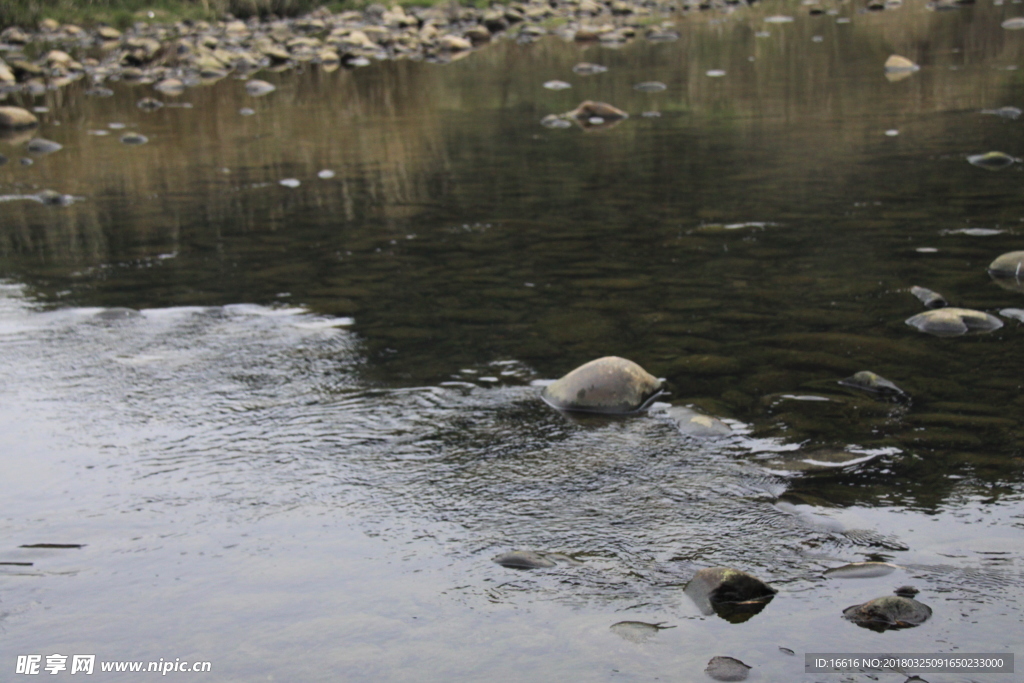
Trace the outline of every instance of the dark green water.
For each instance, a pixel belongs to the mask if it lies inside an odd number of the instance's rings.
[[[213,662],[212,680],[524,680],[555,676],[584,680],[699,680],[711,655],[735,655],[753,666],[751,681],[803,678],[803,652],[1013,652],[1021,619],[1023,332],[1015,319],[991,334],[938,339],[903,324],[923,307],[909,290],[917,284],[940,292],[953,305],[993,312],[1024,304],[1024,294],[999,287],[985,271],[995,256],[1022,248],[1021,164],[995,172],[969,165],[966,156],[994,150],[1024,156],[1024,123],[981,112],[1024,102],[1024,33],[999,28],[1016,7],[982,4],[936,13],[917,3],[870,15],[837,4],[848,24],[782,3],[678,19],[681,40],[610,49],[547,39],[529,45],[504,40],[447,66],[395,61],[352,71],[264,74],[279,90],[254,100],[235,79],[189,90],[177,100],[193,105],[145,113],[134,105],[150,88],[117,84],[112,99],[88,98],[80,85],[29,103],[49,107],[39,134],[65,147],[24,167],[17,139],[2,146],[0,244],[3,441],[3,561],[34,564],[0,566],[1,667],[13,669],[17,653],[96,653],[99,660],[192,658]],[[630,358],[669,382],[669,401],[727,419],[735,434],[713,443],[687,439],[659,412],[626,420],[568,420],[540,403],[535,382],[612,353]],[[722,564],[753,571],[782,590],[764,612],[742,625],[703,616],[680,590],[696,568]],[[913,583],[935,616],[918,628],[875,635],[842,620],[842,609]],[[570,110],[584,99],[607,100],[631,118],[604,130],[545,129],[541,117]],[[491,564],[491,556],[517,547],[566,552],[584,565],[526,574]],[[823,580],[824,568],[867,559],[894,561],[899,573],[876,579]],[[862,369],[897,383],[912,399],[896,403],[837,384]],[[847,467],[807,469],[802,460],[821,446],[877,456]],[[621,639],[608,626],[628,619],[677,625],[642,644]],[[881,66],[896,51],[923,65],[920,72],[890,83]],[[46,187],[78,198],[62,208],[18,198]],[[123,146],[111,122],[148,136],[146,146]],[[584,59],[610,67],[603,75],[577,77],[571,67]],[[110,306],[142,310],[142,316],[107,321],[96,315]],[[23,550],[19,544],[85,543],[81,550]],[[632,87],[652,79],[669,87],[652,95]],[[973,680],[956,674],[926,674],[929,682]],[[558,93],[541,86],[556,77],[574,86]],[[762,21],[781,12],[797,18],[786,25]]]

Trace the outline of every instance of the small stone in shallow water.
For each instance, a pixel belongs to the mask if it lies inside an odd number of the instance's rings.
[[[635,643],[642,643],[646,642],[658,634],[660,630],[675,628],[674,626],[664,626],[663,623],[650,623],[634,621],[621,621],[611,626],[610,630],[617,635],[626,640]]]
[[[266,95],[276,90],[276,87],[270,83],[259,79],[254,79],[246,82],[245,88],[248,95],[255,97],[258,97]]]
[[[293,178],[287,178],[279,181],[280,185],[291,188],[296,188],[301,185],[301,181],[297,179]]]
[[[94,87],[85,91],[85,95],[93,97],[110,97],[114,95],[114,91],[108,88],[102,87]]]
[[[984,154],[972,155],[967,157],[968,162],[976,166],[990,170],[1000,170],[1009,166],[1016,162],[1016,158],[1002,152],[993,151]]]
[[[980,111],[982,114],[993,115],[1006,119],[1015,120],[1019,118],[1024,112],[1019,108],[1011,106],[1006,106],[996,109],[988,109]]]
[[[909,59],[899,55],[891,55],[885,63],[884,68],[886,72],[893,73],[916,72],[921,68]]]
[[[888,575],[897,569],[897,565],[885,562],[858,562],[828,569],[823,572],[823,575],[830,578],[874,578]]]
[[[885,131],[884,135],[891,137],[895,137],[899,135],[899,130],[897,129],[890,129]]]
[[[984,312],[968,309],[948,307],[929,311],[914,316],[906,320],[906,324],[914,327],[923,332],[937,336],[947,337],[958,336],[971,332],[985,333],[999,329],[1004,325],[998,318]]]
[[[856,373],[852,376],[839,381],[840,385],[880,394],[903,397],[907,394],[891,381],[870,371],[861,371]]]
[[[860,605],[848,607],[843,612],[844,617],[862,627],[879,632],[916,626],[926,621],[932,614],[931,608],[911,598],[896,595],[877,598]]]
[[[544,117],[540,123],[547,128],[556,129],[564,129],[572,126],[571,122],[557,115],[552,114]]]
[[[239,109],[239,114],[243,116],[251,116],[257,113],[253,109],[246,107]]]
[[[166,78],[153,86],[155,90],[168,95],[179,95],[183,93],[186,86],[182,80],[175,78]]]
[[[564,81],[558,80],[552,80],[544,83],[543,87],[547,89],[557,91],[566,89],[570,89],[572,85]]]
[[[544,554],[533,551],[518,550],[500,554],[492,559],[497,563],[508,568],[525,569],[551,568],[556,566],[556,562],[550,559]]]
[[[1022,322],[1024,322],[1024,309],[1016,308],[1007,308],[999,310],[999,315]]]
[[[139,100],[136,104],[137,107],[145,111],[154,111],[164,107],[164,103],[161,101],[154,98],[147,97]]]
[[[566,117],[571,117],[581,121],[589,121],[595,117],[603,120],[600,123],[628,118],[628,114],[624,111],[617,108],[607,103],[588,100],[583,102],[574,110],[564,115]]]
[[[2,106],[0,109],[0,128],[17,129],[26,128],[30,128],[38,125],[38,119],[34,114],[23,108],[11,106]]]
[[[47,155],[60,150],[64,147],[56,142],[42,138],[34,138],[27,144],[26,148],[29,153],[40,155]]]
[[[641,116],[645,118],[658,118],[662,116],[661,112],[657,111],[646,111],[641,113]]]
[[[574,72],[580,75],[594,75],[606,72],[609,68],[602,65],[586,62],[582,62],[575,65],[572,69]]]
[[[938,293],[926,288],[918,286],[913,286],[910,291],[917,298],[923,303],[926,308],[931,309],[943,308],[948,305],[946,300]]]
[[[1004,230],[988,228],[965,228],[963,229],[959,229],[943,231],[939,234],[961,234],[971,236],[992,236],[1005,233],[1006,231]]]
[[[119,122],[112,122],[108,124],[108,128],[116,130],[127,128],[126,124]]]
[[[786,23],[790,23],[794,21],[794,17],[785,15],[772,15],[765,18],[764,21],[766,23],[773,23],[777,24]]]
[[[724,77],[726,75],[726,71],[722,70],[709,70],[706,72],[706,76],[714,78],[720,77]]]
[[[577,368],[543,389],[541,395],[542,399],[553,407],[560,410],[612,414],[626,414],[639,411],[661,392],[662,382],[645,371],[641,366],[627,359],[610,356],[591,361]]]
[[[664,91],[668,88],[664,83],[656,81],[649,81],[647,82],[642,82],[634,85],[634,89],[638,90],[638,91],[651,93]]]
[[[335,177],[335,171],[329,169],[325,169],[318,172],[318,177],[322,179],[330,179]]]
[[[1001,24],[1002,28],[1009,30],[1019,30],[1024,29],[1024,17],[1014,17],[1005,20]]]
[[[716,418],[701,414],[687,407],[681,406],[671,406],[665,410],[666,416],[674,422],[683,435],[703,439],[732,435],[732,430],[727,424]]]
[[[132,145],[140,145],[148,143],[148,138],[144,135],[137,133],[126,133],[119,139],[123,144]]]
[[[708,676],[715,680],[728,682],[745,680],[748,676],[749,671],[752,667],[735,658],[723,656],[716,656],[711,659],[706,667],[705,672]]]

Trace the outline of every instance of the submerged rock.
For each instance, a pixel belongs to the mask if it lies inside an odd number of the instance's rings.
[[[742,681],[747,678],[749,671],[752,667],[735,658],[724,656],[716,656],[710,660],[705,670],[706,674],[713,679],[719,681]]]
[[[120,140],[123,144],[132,145],[140,145],[148,143],[148,139],[146,136],[139,133],[127,133],[121,136]]]
[[[1024,17],[1014,17],[1007,19],[1001,23],[1001,27],[1008,30],[1019,30],[1024,29]]]
[[[772,599],[778,591],[748,573],[725,567],[700,569],[687,584],[684,591],[705,615],[715,614],[732,623],[744,622],[761,611]]]
[[[664,626],[662,622],[653,624],[644,622],[632,621],[620,621],[610,627],[611,631],[620,637],[631,642],[638,643],[642,643],[647,641],[657,635],[660,630],[675,628],[674,626]]]
[[[568,120],[557,115],[552,114],[544,117],[539,123],[547,128],[556,129],[563,129],[571,127],[572,123]]]
[[[1001,328],[1004,324],[996,317],[981,311],[959,308],[941,308],[916,315],[904,321],[908,324],[925,333],[944,337],[959,336],[970,332],[987,333]]]
[[[1024,111],[1016,107],[1010,106],[1006,106],[996,109],[986,109],[981,111],[982,114],[993,115],[1006,119],[1015,120],[1019,118]]]
[[[135,105],[140,109],[146,111],[154,111],[162,108],[165,106],[163,102],[154,98],[146,97],[139,100]]]
[[[1022,322],[1024,322],[1024,309],[1016,308],[1006,308],[999,311],[999,315],[1008,318]]]
[[[589,361],[543,389],[541,396],[548,404],[559,410],[614,414],[629,414],[640,410],[662,391],[662,381],[654,377],[637,364],[626,359],[611,356]]]
[[[912,598],[895,595],[873,599],[863,604],[846,608],[843,612],[845,618],[862,627],[879,632],[889,630],[913,627],[925,622],[932,614],[931,608]]]
[[[923,303],[926,308],[931,309],[946,307],[948,304],[944,297],[936,292],[926,288],[918,286],[913,286],[910,291],[917,298]]]
[[[996,151],[992,151],[984,154],[972,155],[967,157],[968,162],[976,166],[990,170],[1000,170],[1009,166],[1016,162],[1017,159],[1005,153]]]
[[[857,562],[841,566],[828,569],[823,572],[823,575],[830,578],[875,578],[887,575],[898,569],[897,565],[885,562]]]
[[[38,118],[33,114],[27,110],[20,107],[10,106],[0,106],[0,128],[16,129],[25,128],[30,128],[38,125]]]
[[[907,397],[906,393],[891,381],[871,371],[860,371],[849,377],[838,381],[840,385],[884,395],[902,397]]]
[[[701,414],[687,407],[681,406],[671,406],[665,410],[665,414],[675,423],[682,434],[686,436],[705,439],[726,436],[731,434],[732,430],[727,424],[716,418]]]

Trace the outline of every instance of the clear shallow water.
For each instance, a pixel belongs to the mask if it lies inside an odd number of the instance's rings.
[[[214,680],[479,680],[485,678],[694,679],[712,655],[733,655],[754,666],[751,681],[801,677],[803,651],[1012,651],[1022,614],[1018,322],[986,336],[936,340],[902,324],[921,307],[908,288],[927,285],[958,305],[994,310],[1020,304],[1019,295],[991,284],[984,268],[997,254],[1019,248],[1019,166],[993,173],[969,165],[965,156],[994,149],[1021,155],[1019,125],[979,111],[1021,102],[1016,34],[1000,30],[1001,6],[930,14],[917,4],[837,25],[789,7],[799,20],[753,36],[782,5],[738,11],[717,24],[693,16],[677,44],[637,43],[616,51],[549,40],[531,45],[501,43],[448,66],[392,62],[350,72],[274,75],[280,91],[253,101],[234,80],[186,93],[193,107],[142,113],[133,105],[146,89],[121,87],[111,100],[56,94],[43,135],[66,145],[58,154],[0,168],[4,196],[53,189],[82,198],[67,208],[10,200],[0,221],[2,378],[5,538],[0,564],[4,666],[21,653],[96,653],[100,659],[202,659],[214,662]],[[624,420],[569,419],[546,408],[532,383],[609,352],[630,357],[669,381],[672,400],[729,419],[736,435],[717,443],[688,440],[660,413]],[[680,589],[697,568],[722,564],[750,570],[782,590],[765,611],[742,625],[702,616]],[[841,620],[841,610],[909,582],[936,614],[919,628],[876,635]],[[610,131],[546,130],[537,123],[544,114],[569,110],[587,96],[609,101],[634,115]],[[498,567],[489,558],[516,547],[565,552],[584,564],[528,574]],[[854,447],[875,457],[852,467],[803,472],[794,446]],[[874,369],[913,395],[908,407],[840,388],[837,379]],[[904,567],[886,578],[822,580],[827,567],[873,557]],[[624,619],[674,624],[643,645],[624,640],[608,628]],[[929,67],[905,81],[888,83],[879,65],[896,49]],[[152,140],[141,148],[89,133],[121,121]],[[583,59],[609,64],[606,75],[575,78],[570,66]],[[657,78],[670,87],[657,95],[634,91],[632,85]],[[81,550],[22,549],[32,543],[83,543]],[[540,86],[555,77],[575,86],[555,94]],[[999,228],[993,237],[954,232],[967,227]],[[142,310],[137,317],[109,313],[119,305]]]

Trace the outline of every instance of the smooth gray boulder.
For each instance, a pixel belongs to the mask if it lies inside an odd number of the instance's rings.
[[[543,389],[541,396],[548,404],[559,410],[611,414],[629,414],[640,410],[662,391],[662,381],[645,371],[640,365],[623,358],[611,356],[589,361]]]

